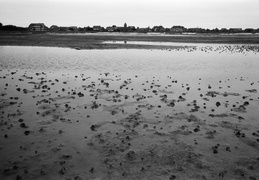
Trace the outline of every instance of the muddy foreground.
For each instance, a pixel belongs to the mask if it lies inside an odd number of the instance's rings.
[[[248,55],[244,55],[233,64],[225,60],[218,63],[210,63],[214,67],[210,69],[206,60],[186,61],[188,66],[182,61],[176,62],[164,61],[159,68],[159,62],[149,65],[152,61],[143,63],[137,56],[140,65],[135,67],[136,62],[128,62],[126,69],[136,69],[127,71],[117,68],[116,72],[106,67],[109,62],[102,62],[101,68],[96,70],[77,70],[78,64],[71,64],[70,69],[66,69],[67,65],[54,59],[41,63],[41,68],[28,68],[30,64],[21,58],[20,64],[11,63],[2,59],[2,68],[0,72],[1,93],[0,104],[0,125],[1,131],[0,144],[0,179],[69,179],[73,180],[90,179],[236,179],[259,179],[259,130],[258,115],[259,100],[258,62],[252,59],[242,60]],[[162,54],[179,53],[173,52],[156,50],[149,53]],[[61,69],[55,69],[47,64],[54,62],[54,66]],[[124,67],[123,60],[115,63],[121,63],[118,67]],[[195,49],[188,50],[183,53],[191,53]],[[233,68],[231,72],[224,70]],[[35,62],[35,67],[41,62]],[[125,56],[133,53],[129,51]]]

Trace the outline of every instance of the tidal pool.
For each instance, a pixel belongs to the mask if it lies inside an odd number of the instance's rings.
[[[122,49],[112,50],[78,50],[63,48],[5,46],[0,47],[0,124],[1,131],[0,144],[0,179],[147,179],[248,179],[259,178],[259,158],[258,154],[259,146],[259,94],[259,75],[258,46],[250,45],[229,45],[201,44],[193,47],[164,50]]]

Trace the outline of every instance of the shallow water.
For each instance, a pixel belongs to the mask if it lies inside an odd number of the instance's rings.
[[[258,121],[259,113],[258,109],[259,105],[259,74],[258,47],[247,45],[200,45],[200,46],[181,49],[163,50],[78,50],[62,48],[32,47],[18,47],[4,46],[0,47],[0,90],[1,94],[0,109],[1,132],[0,143],[0,156],[1,179],[11,179],[22,177],[26,179],[56,179],[65,178],[76,179],[77,175],[83,179],[169,179],[173,175],[187,179],[194,177],[198,179],[215,179],[219,177],[223,179],[233,179],[258,177],[259,163],[258,157],[259,141]]]
[[[197,43],[179,42],[168,42],[150,41],[105,41],[102,43],[107,44],[127,44],[144,45],[150,45],[167,46],[189,46],[202,47],[206,47],[211,46],[209,47],[214,47],[235,46],[254,46],[256,45],[248,44],[240,44],[236,45],[230,44],[226,44],[208,43]]]
[[[158,50],[140,50],[136,49],[132,50],[126,50],[122,49],[118,50],[87,50],[79,51],[71,49],[63,48],[33,47],[11,47],[5,46],[0,47],[1,56],[0,67],[3,69],[13,69],[17,68],[21,69],[44,70],[62,70],[66,69],[71,70],[87,70],[101,72],[109,71],[124,72],[161,71],[159,72],[170,71],[196,70],[199,71],[201,70],[210,71],[214,69],[216,71],[228,68],[232,68],[232,70],[245,66],[244,68],[246,72],[248,68],[257,67],[258,60],[256,62],[257,53],[256,49],[248,48],[252,46],[231,46],[219,45],[205,46],[199,45],[200,47],[196,48],[178,49],[170,51]]]

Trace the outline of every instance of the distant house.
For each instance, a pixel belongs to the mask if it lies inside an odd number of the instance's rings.
[[[102,27],[100,26],[93,26],[93,30],[96,31],[101,31],[102,29]]]
[[[49,28],[51,29],[55,29],[60,28],[56,25],[53,25]]]
[[[228,32],[228,29],[226,28],[222,28],[221,27],[220,32]]]
[[[246,28],[244,31],[247,33],[254,33],[255,31],[255,29],[251,28]]]
[[[89,26],[86,27],[84,27],[84,30],[87,31],[92,31],[94,29]]]
[[[118,29],[119,28],[115,25],[114,25],[111,27],[115,30],[113,31],[117,31]]]
[[[164,32],[165,30],[165,28],[164,27],[160,25],[161,26],[155,26],[151,29],[155,32]]]
[[[187,32],[195,33],[199,33],[204,32],[207,30],[200,28],[189,28],[188,27]]]
[[[149,32],[150,29],[148,28],[137,28],[137,32],[140,32],[145,33]]]
[[[29,31],[44,31],[48,30],[48,29],[47,25],[46,27],[44,23],[31,23],[28,28]]]
[[[183,26],[173,26],[170,30],[171,32],[176,33],[181,33],[185,31],[187,29]]]
[[[242,32],[242,28],[231,28],[230,27],[229,32],[233,33],[237,33]]]
[[[50,30],[51,31],[59,31],[60,29],[57,25],[53,25],[49,28]]]
[[[128,30],[132,31],[136,30],[135,26],[128,26]]]
[[[112,27],[110,26],[105,29],[109,32],[113,32],[115,29]]]
[[[69,32],[69,30],[70,32],[69,27],[59,27],[60,31],[65,32]]]
[[[78,27],[76,26],[70,26],[69,29],[71,31],[77,31],[78,29]]]

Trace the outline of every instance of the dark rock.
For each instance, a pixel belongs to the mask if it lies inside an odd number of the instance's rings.
[[[97,131],[95,130],[96,126],[96,125],[93,125],[89,128],[93,131]]]
[[[175,180],[176,178],[176,176],[175,175],[171,175],[169,178],[169,180]]]
[[[257,93],[257,90],[256,89],[252,89],[250,90],[244,90],[247,92],[253,93]]]
[[[230,147],[226,147],[226,151],[231,152]]]
[[[242,134],[240,130],[237,130],[239,131],[235,132],[235,134],[238,138],[242,137],[246,137],[246,136],[243,132]]]
[[[63,166],[59,172],[61,175],[65,174],[66,172],[66,168],[64,167]]]
[[[249,102],[247,101],[243,103],[244,106],[248,106],[249,104]]]
[[[63,154],[62,157],[64,159],[71,159],[72,157],[72,156],[67,154]]]
[[[27,127],[25,123],[22,123],[21,122],[20,127],[24,128],[28,128],[28,125]]]
[[[214,154],[217,154],[218,152],[217,148],[216,150],[215,148],[213,151]]]
[[[30,131],[25,131],[24,133],[25,135],[29,135],[30,133]]]
[[[88,171],[92,173],[94,172],[94,168],[93,167]]]
[[[17,175],[16,178],[16,180],[22,180],[22,177],[19,175]]]
[[[131,160],[135,159],[136,153],[132,150],[130,151],[126,154],[126,157],[130,160]]]
[[[77,180],[83,180],[80,176],[76,176],[72,179]]]
[[[23,122],[24,120],[23,119],[19,119],[18,122]]]
[[[175,103],[173,101],[168,104],[167,105],[167,106],[172,107],[176,106],[175,105]]]
[[[240,120],[241,120],[245,119],[241,116],[238,116],[239,121]]]
[[[218,145],[214,146],[212,146],[213,153],[216,154],[218,153]]]
[[[196,132],[200,131],[200,127],[198,125],[194,130],[194,132]]]
[[[220,102],[216,102],[216,106],[218,107],[222,104]]]

